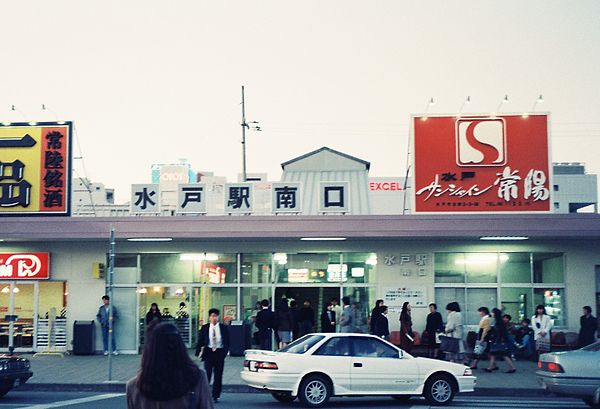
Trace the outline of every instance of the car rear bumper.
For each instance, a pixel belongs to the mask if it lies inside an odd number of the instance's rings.
[[[543,389],[554,393],[563,395],[587,397],[594,396],[600,383],[600,378],[568,377],[561,374],[551,374],[547,372],[538,371],[536,372],[539,381]]]
[[[459,389],[458,392],[474,392],[475,387],[476,383],[476,377],[474,376],[458,376],[457,379]]]
[[[274,371],[260,370],[256,372],[249,371],[248,369],[241,370],[241,379],[249,386],[254,388],[275,391],[282,391],[295,392],[295,387],[298,381],[299,375],[297,374],[285,374],[277,373]]]

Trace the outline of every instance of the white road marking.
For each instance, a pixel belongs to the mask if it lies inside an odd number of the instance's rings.
[[[73,405],[85,403],[109,399],[117,397],[124,396],[124,393],[110,393],[108,394],[96,395],[88,397],[68,400],[55,402],[50,403],[24,407],[23,409],[41,409],[58,408],[70,405]]]

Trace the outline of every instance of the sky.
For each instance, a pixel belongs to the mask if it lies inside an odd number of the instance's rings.
[[[437,103],[429,108],[430,113],[456,113],[468,95],[472,101],[462,113],[494,113],[507,93],[510,101],[500,106],[500,112],[530,112],[539,94],[545,99],[535,110],[551,112],[552,160],[586,162],[588,173],[600,173],[600,1],[475,1],[237,0],[223,1],[91,0],[17,1],[1,3],[0,46],[0,120],[72,120],[75,125],[76,149],[75,174],[116,189],[117,202],[129,201],[131,183],[150,182],[152,163],[172,163],[186,157],[197,171],[213,171],[234,181],[241,170],[241,85],[245,85],[247,120],[260,122],[262,131],[247,133],[248,172],[267,172],[271,181],[280,179],[280,163],[325,145],[371,162],[371,176],[403,176],[405,171],[410,115],[423,113],[431,97]]]

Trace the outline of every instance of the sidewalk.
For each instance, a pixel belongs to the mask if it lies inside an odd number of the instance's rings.
[[[70,355],[63,358],[48,356],[43,356],[34,358],[30,355],[23,355],[31,361],[32,370],[34,375],[22,389],[34,389],[90,391],[123,391],[125,382],[135,376],[140,364],[141,355],[124,355],[114,356],[112,361],[113,369],[112,383],[108,383],[108,358],[102,355],[86,356],[78,356]],[[477,389],[479,394],[489,394],[498,395],[517,394],[538,395],[543,393],[535,377],[536,363],[527,361],[515,361],[517,372],[513,374],[507,374],[503,372],[504,368],[503,362],[499,363],[501,370],[493,373],[487,373],[481,369],[474,371],[477,378]],[[226,361],[223,382],[225,392],[249,392],[253,390],[244,384],[240,376],[243,361],[243,357],[228,357]],[[480,362],[480,368],[486,367],[487,361]]]

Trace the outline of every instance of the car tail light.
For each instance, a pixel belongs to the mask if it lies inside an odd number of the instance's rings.
[[[244,360],[243,365],[243,367],[248,368],[249,368],[250,364],[250,361],[248,360]]]
[[[274,370],[278,370],[278,367],[276,363],[272,362],[257,362],[256,364],[256,368],[259,369]]]
[[[564,369],[563,368],[560,364],[552,362],[547,362],[539,361],[538,364],[538,369],[549,372],[556,373],[564,373]]]

